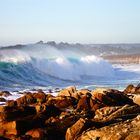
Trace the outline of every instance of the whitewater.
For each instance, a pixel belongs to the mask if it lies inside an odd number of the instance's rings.
[[[30,44],[25,47],[21,48],[8,48],[0,49],[0,90],[7,90],[12,91],[30,89],[28,90],[39,89],[54,89],[58,87],[63,88],[67,86],[74,85],[80,88],[85,88],[93,89],[99,87],[109,87],[116,88],[120,89],[131,83],[135,84],[139,84],[140,74],[140,65],[112,65],[102,58],[94,55],[90,55],[79,50],[74,51],[70,48],[65,49],[61,50],[55,47],[47,45],[35,44]]]

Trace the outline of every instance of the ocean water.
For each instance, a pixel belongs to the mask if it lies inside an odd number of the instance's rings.
[[[122,89],[131,83],[137,85],[140,81],[140,65],[136,64],[126,65],[113,65],[109,63],[103,59],[97,56],[93,55],[89,55],[83,52],[79,51],[73,51],[70,49],[63,50],[59,50],[59,48],[55,48],[51,46],[29,45],[27,47],[19,49],[14,48],[8,49],[0,49],[0,90],[7,90],[12,91],[42,89],[46,90],[48,89],[63,88],[68,86],[73,85],[77,86],[77,88],[86,88],[93,89],[99,87],[107,87],[111,88]]]

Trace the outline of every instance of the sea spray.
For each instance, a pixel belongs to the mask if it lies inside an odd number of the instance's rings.
[[[63,87],[74,84],[82,86],[85,85],[94,85],[92,84],[100,85],[109,84],[113,83],[113,79],[117,81],[119,78],[118,84],[123,83],[121,79],[125,80],[135,78],[139,78],[140,77],[133,72],[122,71],[119,69],[114,67],[109,63],[102,58],[94,55],[90,55],[75,49],[74,51],[70,48],[61,49],[51,46],[44,44],[43,45],[37,44],[34,45],[28,45],[24,47],[20,48],[0,49],[0,89],[6,88],[5,89],[9,88],[15,89],[20,88],[24,89],[28,88],[52,86],[56,87],[59,86]]]

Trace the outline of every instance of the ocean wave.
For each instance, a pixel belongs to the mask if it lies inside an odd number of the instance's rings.
[[[119,75],[123,76],[124,74],[127,78],[128,73],[126,74],[122,73],[120,74],[118,70],[116,73],[116,69],[109,63],[103,59],[99,57],[93,55],[79,54],[77,50],[77,52],[73,52],[69,49],[64,51],[48,46],[47,47],[41,46],[28,46],[27,48],[23,49],[10,49],[0,50],[0,88],[5,87],[22,87],[24,88],[36,86],[50,86],[48,85],[55,86],[53,85],[63,86],[73,84],[75,83],[81,85],[88,84],[92,84],[95,80],[97,84],[97,82],[102,81],[106,79],[115,79],[119,77]]]

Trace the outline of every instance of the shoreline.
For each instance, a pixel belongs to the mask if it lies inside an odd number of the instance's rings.
[[[0,139],[28,140],[32,139],[45,140],[45,139],[50,140],[65,140],[74,140],[95,139],[99,138],[104,139],[108,139],[109,137],[116,140],[122,138],[126,138],[129,140],[129,137],[135,138],[135,135],[139,135],[140,119],[140,84],[136,85],[138,86],[129,85],[122,91],[114,89],[104,88],[98,88],[94,90],[84,89],[78,89],[74,86],[69,87],[58,91],[56,96],[53,96],[51,91],[47,94],[42,90],[31,92],[24,92],[20,94],[23,95],[15,100],[10,100],[6,101],[5,105],[0,105]],[[7,91],[0,92],[0,98],[11,96],[11,93]],[[132,128],[127,130],[124,128]],[[140,138],[140,135],[137,137]]]

